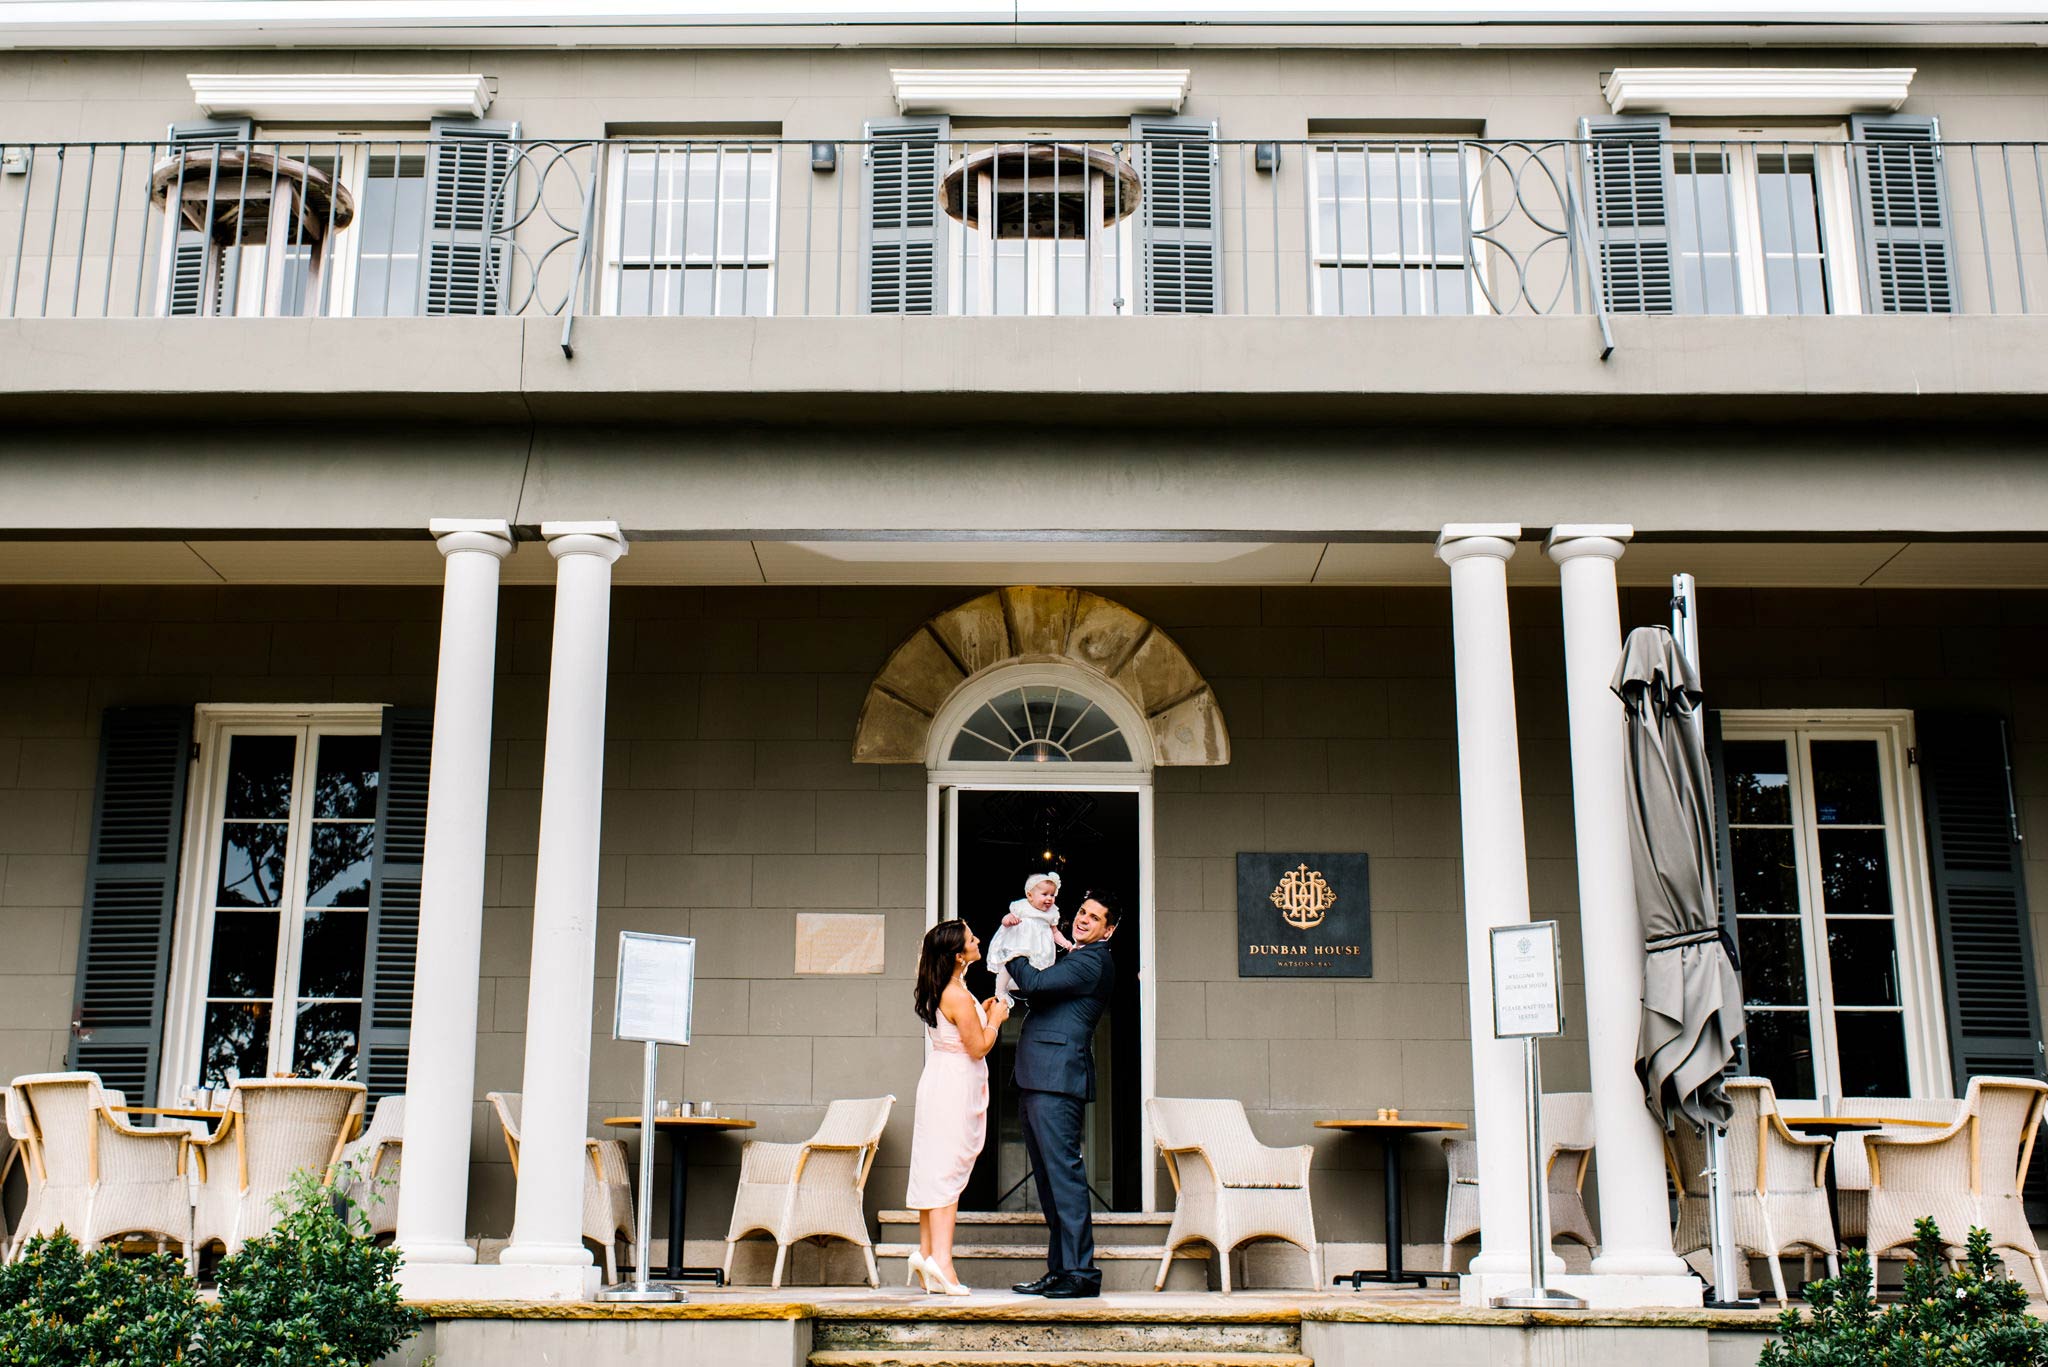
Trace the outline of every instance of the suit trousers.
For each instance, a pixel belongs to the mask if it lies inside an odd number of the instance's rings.
[[[1027,1151],[1048,1230],[1048,1271],[1053,1274],[1076,1273],[1099,1284],[1101,1275],[1094,1265],[1094,1245],[1086,1167],[1083,1152],[1083,1134],[1086,1103],[1077,1096],[1025,1089],[1019,1096]]]

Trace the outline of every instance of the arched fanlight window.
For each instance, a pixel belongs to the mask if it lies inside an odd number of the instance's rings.
[[[1003,691],[981,705],[960,726],[947,757],[952,761],[1041,763],[1048,762],[1092,762],[1129,763],[1132,758],[1130,746],[1114,719],[1086,695],[1057,685],[1027,684]]]

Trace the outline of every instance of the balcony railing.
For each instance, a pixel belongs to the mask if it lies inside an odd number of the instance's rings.
[[[937,138],[931,127],[893,126],[859,140],[518,141],[478,136],[336,141],[213,139],[4,145],[0,166],[0,317],[553,315],[604,314],[739,316],[931,314],[1548,315],[1919,312],[2030,313],[2048,300],[2048,183],[2038,142],[1943,142],[1888,130],[1845,141],[1682,139],[1625,130],[1557,140],[1217,140],[1202,126],[1171,122],[1128,138],[996,143]]]

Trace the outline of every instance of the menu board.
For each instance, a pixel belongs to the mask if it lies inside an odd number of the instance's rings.
[[[1494,1030],[1496,1039],[1561,1036],[1564,1029],[1560,986],[1561,968],[1557,921],[1544,921],[1495,926],[1490,931]]]
[[[689,1045],[693,1002],[695,939],[638,932],[620,933],[614,1040]]]

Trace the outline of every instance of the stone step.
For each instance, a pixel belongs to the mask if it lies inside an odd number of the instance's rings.
[[[1037,1245],[960,1243],[954,1249],[954,1265],[965,1286],[1006,1289],[1017,1282],[1032,1280],[1044,1271],[1047,1249],[1042,1239]],[[1098,1245],[1095,1254],[1105,1291],[1151,1290],[1163,1250],[1161,1245]],[[1209,1251],[1205,1245],[1190,1245],[1175,1255],[1165,1290],[1209,1290]],[[914,1243],[878,1243],[874,1249],[883,1286],[899,1286],[905,1283],[908,1255],[919,1247]]]
[[[819,1351],[1092,1352],[1299,1354],[1302,1335],[1298,1321],[1224,1321],[1199,1319],[1119,1320],[1112,1318],[1049,1317],[1044,1320],[1019,1320],[1006,1317],[985,1319],[933,1318],[874,1318],[822,1319],[815,1321],[812,1348]]]
[[[956,1223],[961,1240],[983,1245],[1018,1244],[1044,1248],[1047,1239],[1043,1214],[1033,1211],[959,1213]],[[1171,1214],[1118,1212],[1097,1212],[1090,1218],[1098,1246],[1133,1245],[1161,1246],[1171,1225]],[[883,1211],[879,1217],[883,1238],[908,1243],[916,1239],[917,1211]]]
[[[809,1367],[1314,1367],[1313,1359],[1297,1354],[1183,1352],[1053,1351],[1042,1352],[933,1350],[887,1350],[865,1351],[823,1350],[810,1353]]]

